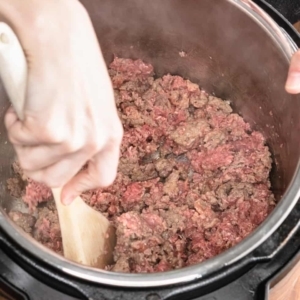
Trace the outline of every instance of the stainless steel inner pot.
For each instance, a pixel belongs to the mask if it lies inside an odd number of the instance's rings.
[[[111,62],[114,54],[120,57],[140,58],[154,65],[157,77],[167,73],[180,75],[197,83],[206,90],[222,98],[231,100],[235,111],[239,113],[257,129],[263,132],[271,149],[275,162],[271,178],[274,193],[279,201],[278,206],[263,224],[243,242],[220,255],[203,263],[178,270],[156,274],[121,274],[88,268],[68,261],[43,247],[16,228],[8,218],[6,212],[19,205],[21,210],[25,208],[15,199],[11,199],[6,190],[6,180],[11,174],[11,164],[14,159],[14,152],[7,139],[3,121],[0,128],[0,158],[1,198],[0,227],[24,249],[53,267],[79,278],[111,285],[136,287],[160,286],[191,281],[207,275],[244,257],[269,237],[279,226],[294,206],[299,196],[300,176],[298,163],[300,155],[299,133],[300,127],[300,96],[292,96],[283,91],[290,59],[295,47],[277,25],[251,1],[227,0],[153,0],[149,1],[135,0],[120,1],[116,0],[83,0],[82,2],[89,12],[96,30],[107,64]],[[9,104],[2,85],[0,91],[0,117],[2,121]],[[179,55],[183,50],[185,57]]]

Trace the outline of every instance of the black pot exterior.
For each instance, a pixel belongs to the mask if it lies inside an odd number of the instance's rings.
[[[299,48],[300,46],[299,34],[295,29],[292,24],[296,23],[296,22],[300,21],[300,1],[296,0],[267,0],[269,1],[261,0],[253,0],[258,5],[271,16],[275,20],[277,24],[285,30],[294,41]]]
[[[22,299],[40,300],[42,294],[44,300],[69,300],[73,299],[96,300],[113,300],[117,299],[132,300],[231,300],[267,300],[269,284],[273,277],[288,264],[298,259],[300,246],[300,200],[290,215],[277,231],[264,243],[252,253],[230,268],[222,268],[217,272],[208,277],[192,283],[164,288],[141,288],[131,289],[110,287],[103,285],[96,285],[56,271],[24,251],[20,251],[17,244],[10,240],[3,232],[0,237],[0,286],[6,286],[7,292],[14,295],[16,300]]]
[[[286,18],[289,22],[293,24],[299,21],[300,21],[300,2],[297,0],[268,0],[267,3],[271,5]]]

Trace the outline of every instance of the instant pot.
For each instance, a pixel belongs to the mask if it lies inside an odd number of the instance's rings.
[[[267,299],[270,286],[280,280],[298,260],[300,245],[300,171],[299,163],[300,153],[300,96],[286,94],[284,86],[291,57],[300,45],[300,37],[287,20],[264,1],[236,0],[125,0],[85,0],[81,1],[90,13],[107,64],[111,62],[115,54],[120,57],[139,58],[153,64],[158,76],[168,73],[180,75],[197,83],[207,91],[225,99],[230,99],[236,113],[240,113],[253,127],[264,134],[273,155],[272,188],[278,203],[273,212],[252,234],[239,244],[216,257],[196,265],[172,271],[152,274],[125,274],[93,269],[73,263],[48,250],[29,237],[10,221],[7,214],[16,200],[11,198],[6,189],[6,181],[11,175],[11,164],[15,158],[12,148],[7,139],[4,124],[0,128],[0,155],[1,159],[0,176],[1,207],[0,213],[0,288],[8,299],[50,300],[54,299],[125,300],[199,299],[204,300],[234,300]],[[0,91],[0,116],[2,120],[9,103],[1,84]],[[185,57],[179,56],[183,50]]]

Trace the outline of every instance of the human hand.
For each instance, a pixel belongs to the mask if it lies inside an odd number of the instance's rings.
[[[292,94],[296,94],[300,93],[300,50],[297,52],[296,52],[292,58],[289,70],[288,77],[286,84],[286,91]]]
[[[52,188],[64,186],[62,192],[62,199],[64,203],[70,203],[77,195],[86,190],[109,185],[114,181],[116,175],[123,129],[117,113],[112,86],[100,48],[88,15],[85,10],[77,0],[56,0],[52,1],[38,0],[21,1],[17,0],[0,0],[0,15],[14,30],[19,38],[27,59],[28,71],[27,91],[24,109],[24,119],[20,122],[12,108],[5,115],[5,124],[8,131],[8,136],[16,151],[20,164],[26,175],[34,180],[45,183]],[[87,161],[88,168],[78,173]]]

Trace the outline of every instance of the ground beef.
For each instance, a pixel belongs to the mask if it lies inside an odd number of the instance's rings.
[[[62,239],[59,225],[58,214],[53,201],[51,202],[49,201],[46,206],[38,208],[38,217],[33,229],[33,237],[45,246],[49,248],[57,253],[61,254],[63,253],[62,244]]]
[[[7,181],[7,187],[9,191],[11,196],[16,198],[20,198],[22,195],[22,191],[24,187],[23,181],[20,178],[16,177],[12,177],[14,178],[9,178]]]
[[[24,202],[28,204],[29,208],[31,209],[35,207],[41,202],[45,202],[53,198],[51,190],[45,185],[40,183],[38,183],[28,178],[25,194],[23,197]]]
[[[118,111],[124,127],[124,136],[121,148],[121,156],[116,180],[110,187],[86,192],[81,196],[88,204],[108,217],[115,226],[117,234],[117,243],[114,253],[115,265],[107,266],[108,270],[123,272],[141,273],[166,271],[198,263],[210,258],[235,245],[255,229],[267,216],[275,206],[274,197],[270,189],[269,174],[271,167],[270,152],[261,133],[251,130],[250,126],[238,115],[232,112],[229,102],[208,94],[197,85],[178,76],[167,75],[155,80],[152,66],[139,60],[115,58],[109,71],[113,83]],[[8,181],[8,187],[14,197],[21,195],[31,210],[37,209],[38,220],[29,219],[28,228],[22,221],[29,217],[12,213],[11,218],[36,239],[46,246],[57,252],[63,252],[57,214],[50,190],[45,186],[25,177],[18,165],[14,164],[16,176]]]
[[[27,233],[31,234],[33,230],[34,224],[35,226],[36,221],[35,217],[30,214],[16,211],[11,211],[9,214],[9,216],[13,222],[21,228]]]
[[[12,167],[14,172],[15,177],[7,179],[7,187],[9,191],[11,196],[18,198],[22,197],[23,201],[29,206],[30,211],[32,211],[36,208],[38,204],[42,202],[46,202],[53,199],[52,193],[50,188],[43,184],[26,177],[23,172],[18,162],[15,162]]]

